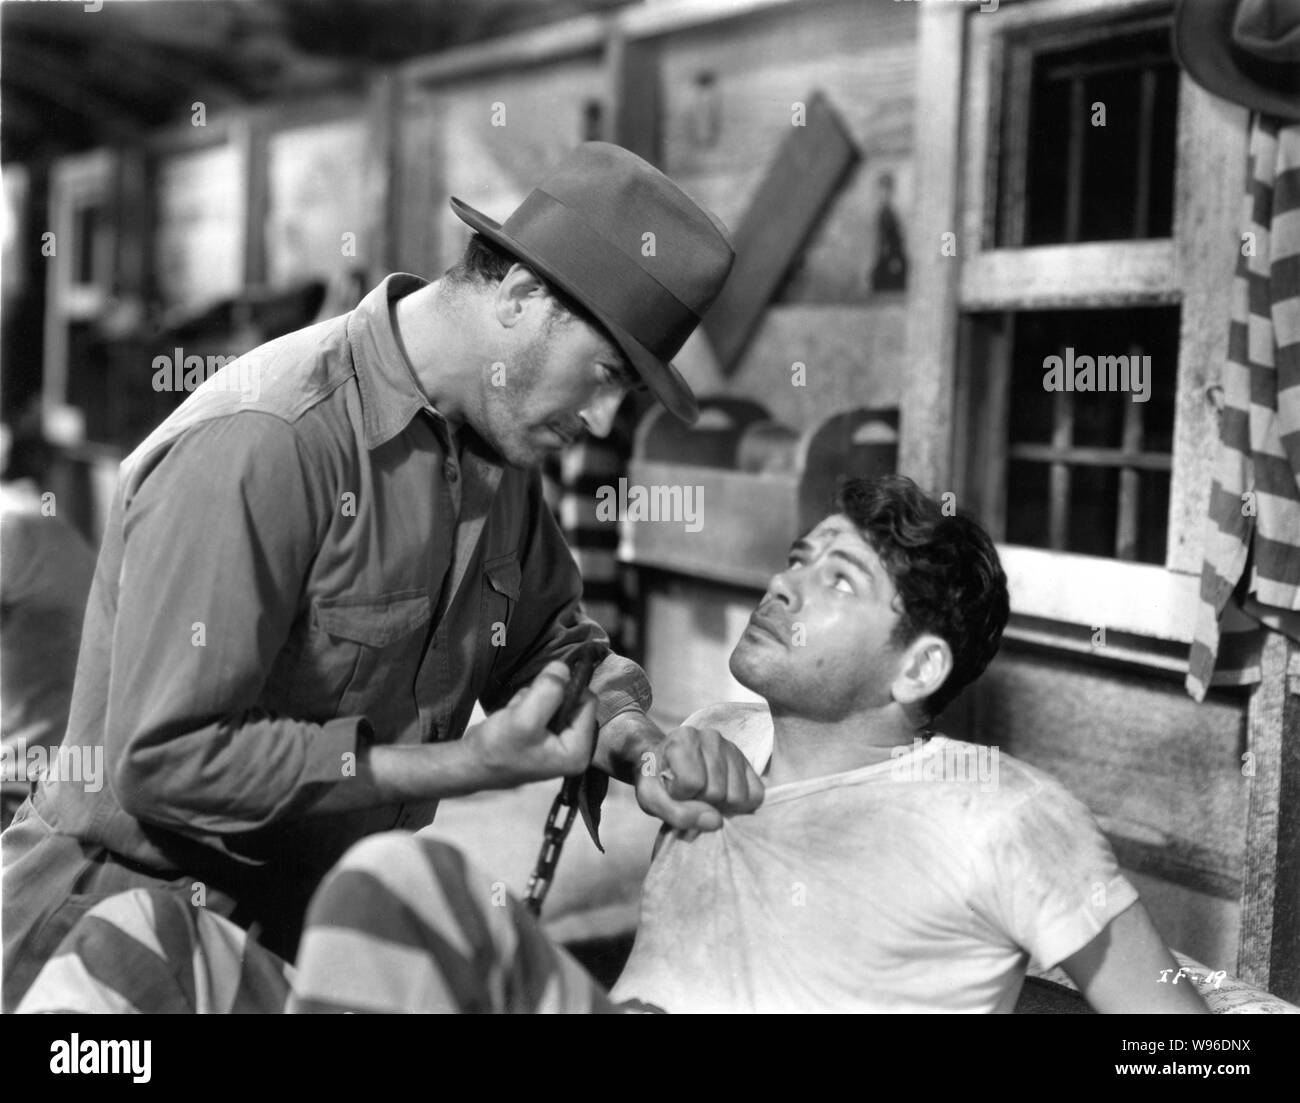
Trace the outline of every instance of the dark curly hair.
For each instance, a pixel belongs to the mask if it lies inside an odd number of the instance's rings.
[[[850,478],[839,487],[834,500],[835,511],[850,519],[881,560],[894,585],[902,606],[891,641],[896,646],[905,646],[924,633],[934,634],[950,644],[954,667],[940,688],[928,697],[924,705],[931,720],[939,715],[987,666],[997,651],[1009,614],[1008,584],[992,539],[978,522],[962,511],[947,516],[938,502],[924,493],[909,477],[889,475],[872,479]]]

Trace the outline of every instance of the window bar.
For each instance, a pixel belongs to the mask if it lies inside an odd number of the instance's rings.
[[[1150,214],[1150,184],[1152,139],[1157,81],[1157,74],[1153,68],[1148,67],[1141,70],[1136,168],[1136,191],[1134,207],[1135,213],[1133,238],[1138,239],[1147,237]]]
[[[1068,516],[1071,474],[1069,464],[1055,460],[1051,465],[1049,515],[1049,545],[1054,550],[1066,550],[1068,531]],[[1073,393],[1058,390],[1054,393],[1052,446],[1054,450],[1064,453],[1073,444]]]
[[[1070,130],[1068,152],[1065,243],[1074,243],[1079,240],[1081,211],[1083,156],[1083,133],[1085,102],[1085,81],[1077,77],[1071,81]]]
[[[1131,561],[1137,558],[1139,527],[1140,487],[1138,470],[1131,466],[1123,466],[1119,474],[1118,513],[1116,531],[1115,555],[1117,559]],[[1120,400],[1124,402],[1122,450],[1125,455],[1136,455],[1142,451],[1144,442],[1144,404],[1132,401],[1132,395],[1121,395]],[[1141,347],[1135,344],[1128,349],[1130,357],[1141,356]]]

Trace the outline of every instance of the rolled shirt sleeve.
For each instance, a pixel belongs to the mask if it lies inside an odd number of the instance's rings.
[[[124,810],[143,821],[190,835],[240,833],[296,816],[320,794],[319,786],[341,781],[344,757],[366,733],[366,721],[356,716],[316,723],[272,715],[258,706],[262,688],[296,617],[304,578],[318,543],[321,506],[292,425],[273,415],[246,413],[207,421],[186,431],[144,472],[123,480],[123,540],[105,738],[109,782]]]

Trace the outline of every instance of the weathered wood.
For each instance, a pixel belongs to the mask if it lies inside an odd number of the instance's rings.
[[[952,454],[958,314],[958,283],[962,259],[969,246],[959,238],[958,181],[961,158],[954,163],[953,151],[960,149],[964,14],[956,5],[919,5],[920,32],[915,114],[926,123],[918,128],[914,173],[915,181],[914,222],[922,230],[912,249],[907,338],[907,372],[902,405],[899,470],[930,490],[949,489],[953,478]],[[943,254],[944,233],[954,234],[956,256]]]
[[[620,32],[610,38],[607,51],[607,62],[610,72],[610,97],[612,121],[609,139],[655,165],[661,164],[660,133],[661,102],[658,49],[653,42],[629,40]]]
[[[1207,388],[1218,382],[1227,349],[1229,296],[1240,240],[1246,174],[1247,112],[1204,91],[1184,75],[1179,84],[1179,117],[1175,190],[1174,231],[1182,293],[1177,384],[1166,562],[1170,569],[1199,572],[1218,437],[1216,413],[1206,396]]]
[[[810,19],[807,4],[792,4],[755,16],[660,39],[663,168],[689,193],[736,231],[754,201],[771,153],[790,131],[792,103],[805,100],[810,88],[819,88],[830,100],[865,158],[847,174],[839,192],[810,233],[800,257],[777,292],[776,302],[857,303],[903,297],[900,292],[872,292],[870,277],[877,251],[878,223],[886,174],[892,177],[892,202],[909,256],[914,247],[912,151],[916,78],[916,10],[906,4],[823,3]]]
[[[999,553],[1009,581],[1013,611],[1065,623],[1119,630],[1160,640],[1190,643],[1195,619],[1200,575],[1176,573],[1155,565],[1009,545],[999,545]]]
[[[367,287],[392,271],[398,270],[396,258],[401,205],[403,201],[399,171],[400,131],[404,118],[402,110],[403,88],[392,71],[382,71],[372,78],[367,99],[366,114],[372,168],[366,196],[367,202],[375,208],[370,222],[374,238],[368,259],[371,279],[367,281]]]
[[[448,208],[447,198],[456,196],[495,219],[505,219],[530,191],[584,137],[586,104],[606,97],[607,77],[601,54],[594,52],[521,71],[509,69],[445,84],[412,102],[413,111],[437,117],[426,122],[414,115],[414,132],[433,144],[427,151],[425,206],[411,216],[429,219],[433,251],[429,263],[435,275],[458,259],[470,231]]]
[[[1241,753],[1245,738],[1245,702],[1242,694],[1216,694],[1199,705],[1187,698],[1178,676],[1027,648],[1013,641],[1006,645],[979,684],[981,735],[998,743],[1004,750],[1050,772],[1095,812],[1107,833],[1139,868],[1196,889],[1226,897],[1237,893],[1246,848],[1247,781],[1241,774]]]
[[[972,310],[1044,309],[1056,307],[1079,308],[1177,303],[1180,293],[1175,244],[1166,238],[1139,242],[1089,243],[989,250],[964,260],[961,281],[961,308]]]
[[[806,123],[791,127],[734,238],[736,261],[727,283],[705,318],[703,325],[724,373],[730,374],[753,333],[754,326],[809,233],[857,156],[851,137],[821,93],[807,97]]]
[[[864,306],[779,304],[769,307],[728,383],[729,394],[757,396],[774,419],[800,431],[840,411],[857,407],[898,406],[909,367],[904,343],[909,316],[904,302],[888,301]]]
[[[1248,713],[1249,797],[1246,819],[1240,948],[1237,971],[1245,979],[1291,1001],[1300,1000],[1300,696],[1287,690],[1288,641],[1278,633],[1270,633],[1262,657],[1262,681],[1252,694]]]
[[[601,49],[615,24],[608,16],[589,15],[551,24],[411,61],[399,67],[398,76],[404,85],[432,87],[505,72],[516,73],[533,66],[546,66]]]

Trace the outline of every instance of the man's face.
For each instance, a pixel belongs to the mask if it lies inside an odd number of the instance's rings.
[[[833,514],[792,546],[787,568],[775,576],[731,655],[730,670],[740,683],[765,697],[769,703],[817,719],[838,719],[864,708],[882,707],[891,701],[890,687],[903,665],[903,650],[889,643],[898,619],[896,589],[878,556],[847,517]]]
[[[511,331],[511,342],[485,388],[483,424],[480,433],[510,466],[527,467],[537,465],[547,453],[561,449],[587,432],[602,438],[609,433],[621,401],[636,379],[620,350],[594,327],[562,310],[547,297],[534,301],[531,318]]]

